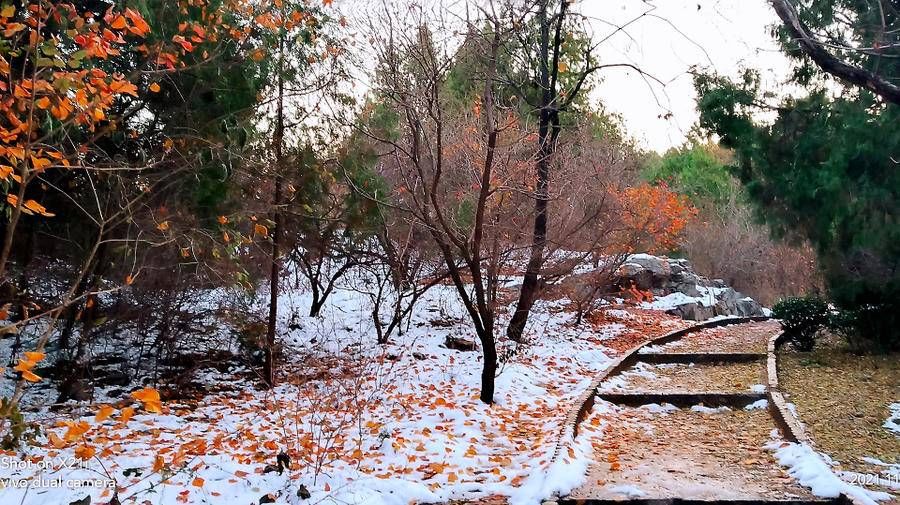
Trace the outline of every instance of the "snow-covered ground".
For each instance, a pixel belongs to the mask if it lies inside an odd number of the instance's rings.
[[[453,287],[438,286],[427,293],[413,313],[408,330],[384,347],[375,343],[368,296],[350,289],[337,289],[318,318],[299,317],[308,310],[309,295],[302,290],[287,291],[280,299],[286,360],[281,384],[270,392],[258,388],[259,380],[246,370],[225,374],[208,369],[197,377],[208,393],[195,401],[164,401],[162,414],[143,412],[138,402],[108,397],[109,409],[96,404],[80,410],[84,417],[43,408],[28,416],[46,427],[23,457],[8,451],[0,462],[1,502],[41,505],[66,504],[90,494],[93,503],[109,501],[115,493],[122,503],[182,504],[187,503],[259,503],[266,495],[278,503],[339,503],[400,504],[505,495],[514,503],[535,503],[555,492],[567,491],[580,483],[591,453],[590,436],[566,441],[554,460],[564,419],[595,375],[609,365],[612,353],[603,343],[625,331],[624,324],[571,326],[573,315],[563,310],[568,301],[537,302],[529,329],[530,342],[517,349],[503,344],[500,351],[508,356],[496,381],[495,405],[488,406],[478,399],[481,369],[480,352],[453,351],[442,346],[448,334],[474,339]],[[275,457],[282,452],[291,457],[290,468],[279,474]],[[137,410],[129,419],[128,407]]]
[[[885,422],[883,426],[890,431],[891,431],[900,436],[900,403],[892,403],[889,407],[890,412],[890,416]]]
[[[866,505],[875,505],[877,501],[890,499],[891,495],[883,492],[873,491],[849,483],[839,477],[832,471],[829,459],[825,456],[815,451],[807,445],[780,441],[774,441],[767,447],[775,452],[776,458],[801,485],[808,487],[815,496],[826,498],[837,498],[842,493]]]

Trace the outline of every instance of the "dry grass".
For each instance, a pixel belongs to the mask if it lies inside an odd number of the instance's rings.
[[[806,424],[815,444],[823,451],[841,463],[841,469],[865,473],[878,473],[879,467],[863,462],[862,457],[874,457],[888,463],[900,463],[900,438],[882,426],[889,415],[888,404],[900,401],[900,353],[874,356],[861,356],[850,353],[843,344],[835,339],[829,339],[820,344],[818,349],[810,353],[798,353],[785,348],[779,356],[779,374],[781,385],[797,408],[800,419]]]

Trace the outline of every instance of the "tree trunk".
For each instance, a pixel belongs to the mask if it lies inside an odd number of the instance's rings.
[[[530,311],[537,295],[539,275],[543,266],[547,232],[550,177],[550,165],[560,129],[556,88],[557,61],[561,42],[560,30],[565,13],[567,2],[563,0],[561,4],[556,34],[553,43],[553,61],[549,62],[551,45],[550,36],[550,21],[547,16],[547,0],[541,0],[539,16],[541,28],[541,44],[540,49],[541,67],[539,84],[542,90],[539,120],[538,155],[536,164],[537,182],[535,205],[535,215],[530,253],[515,311],[507,329],[507,337],[513,341],[521,341]]]
[[[480,400],[489,405],[494,403],[495,382],[498,360],[494,337],[492,329],[486,329],[485,333],[490,333],[485,335],[479,335],[483,349],[484,363],[481,378],[481,387]]]
[[[265,358],[263,374],[265,383],[271,388],[275,383],[275,363],[276,331],[278,311],[277,307],[281,266],[280,261],[280,248],[283,231],[281,211],[282,183],[281,171],[283,167],[284,104],[284,42],[283,35],[279,42],[280,53],[279,58],[276,121],[274,137],[275,159],[274,190],[272,220],[274,224],[272,235],[269,311],[266,338]]]

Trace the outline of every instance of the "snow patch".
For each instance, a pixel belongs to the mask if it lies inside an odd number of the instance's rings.
[[[608,491],[617,494],[623,495],[627,498],[640,498],[646,496],[646,492],[645,492],[636,486],[632,485],[626,485],[618,485],[608,488]]]
[[[760,409],[764,409],[768,408],[768,400],[764,399],[761,399],[746,406],[744,409],[748,411],[753,410]]]
[[[863,505],[875,505],[877,501],[890,499],[891,495],[887,493],[872,491],[847,483],[836,475],[820,454],[803,444],[789,443],[776,441],[766,445],[767,449],[773,450],[776,458],[780,464],[788,469],[788,473],[796,479],[802,485],[810,489],[815,496],[826,498],[836,498],[842,493],[859,500]]]
[[[889,407],[891,415],[888,418],[883,425],[888,430],[893,432],[899,436],[900,436],[900,403],[892,403]]]
[[[719,413],[730,412],[731,410],[729,407],[725,406],[714,408],[707,407],[703,405],[693,405],[690,410],[696,412],[707,414],[714,414]]]

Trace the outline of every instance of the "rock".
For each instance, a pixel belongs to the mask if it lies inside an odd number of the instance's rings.
[[[267,493],[260,498],[259,503],[261,505],[271,503],[276,503],[276,501],[271,494]]]
[[[456,336],[448,335],[445,339],[444,344],[446,348],[455,350],[464,351],[472,351],[476,350],[476,345],[474,341],[466,338]]]
[[[730,287],[727,287],[720,293],[716,295],[717,299],[726,301],[730,302],[734,302],[744,297],[744,296]]]
[[[709,279],[696,273],[688,260],[659,257],[646,254],[636,254],[628,257],[615,273],[613,287],[623,291],[633,287],[643,291],[651,291],[655,297],[664,297],[674,293],[680,293],[695,300],[673,307],[668,312],[688,320],[704,320],[716,316],[733,316],[748,317],[765,315],[765,309],[759,304],[731,287],[722,279]],[[676,298],[675,303],[681,301]]]
[[[616,273],[616,284],[622,289],[627,289],[632,286],[640,290],[650,290],[653,286],[653,273],[640,265],[635,263],[625,263],[619,267]]]
[[[715,311],[713,307],[707,307],[694,302],[677,305],[676,307],[667,311],[668,314],[674,315],[686,320],[701,321],[711,318],[715,315]]]
[[[735,303],[736,307],[737,315],[745,317],[765,316],[765,312],[759,303],[751,298],[747,297],[736,301]]]
[[[428,357],[426,355],[420,352],[413,352],[412,355],[416,360],[424,360]]]
[[[635,264],[640,266],[641,268],[650,272],[652,281],[652,287],[662,287],[670,278],[672,274],[672,270],[669,261],[665,259],[653,256],[645,255],[632,255],[626,264]]]
[[[123,372],[114,370],[96,378],[95,379],[95,384],[102,386],[128,386],[131,382],[131,377]]]
[[[698,297],[702,295],[696,283],[687,282],[683,282],[676,285],[674,290],[676,291],[692,297]]]
[[[297,496],[301,499],[305,500],[310,498],[311,494],[309,490],[302,484],[300,484],[297,492]]]

